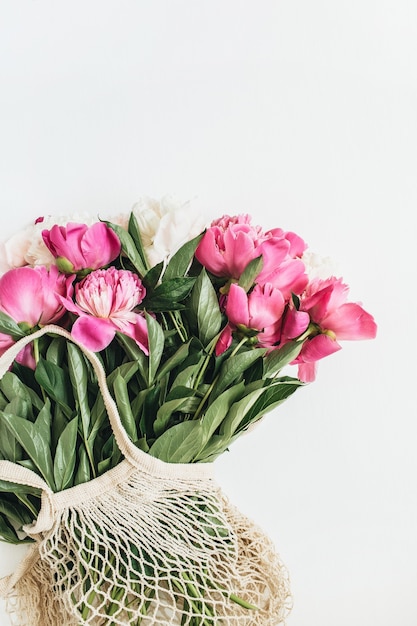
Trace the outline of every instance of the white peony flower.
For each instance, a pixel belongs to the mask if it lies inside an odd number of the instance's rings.
[[[44,244],[42,239],[41,232],[44,227],[43,222],[30,225],[6,240],[0,243],[0,273],[3,273],[11,269],[29,265],[31,266],[38,265],[44,265],[49,266],[53,261],[53,257]]]
[[[193,210],[190,202],[182,203],[170,196],[164,196],[160,201],[146,197],[140,200],[131,208],[137,220],[142,237],[142,241],[148,261],[151,267],[162,261],[167,261],[182,245],[202,232],[208,225],[198,210]]]
[[[339,275],[339,271],[335,262],[331,257],[323,257],[316,253],[305,251],[302,258],[306,268],[306,272],[310,280],[317,278],[324,280],[330,277]]]

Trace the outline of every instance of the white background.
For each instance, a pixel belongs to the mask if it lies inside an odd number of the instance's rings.
[[[290,573],[294,604],[287,626],[416,626],[417,618],[416,362],[416,227],[413,219],[417,198],[417,4],[412,0],[221,1],[137,0],[2,0],[0,7],[0,183],[1,237],[12,234],[40,215],[80,212],[127,212],[139,197],[172,194],[183,200],[194,198],[214,214],[247,212],[264,227],[279,226],[302,235],[313,251],[333,257],[351,289],[350,296],[374,315],[380,330],[375,341],[344,343],[343,350],[321,363],[317,382],[299,391],[217,462],[216,477],[232,501],[270,533]],[[22,552],[4,544],[0,548],[1,575],[12,571]],[[0,612],[0,623],[7,626],[9,619]]]

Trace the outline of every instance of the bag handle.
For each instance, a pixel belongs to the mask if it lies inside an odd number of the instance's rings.
[[[122,424],[116,403],[111,395],[107,384],[105,371],[96,353],[91,351],[74,339],[70,332],[57,325],[49,324],[37,331],[20,339],[8,349],[0,358],[0,380],[9,368],[21,350],[34,340],[48,333],[62,336],[79,347],[91,364],[97,377],[98,383],[108,415],[110,424],[118,447],[124,457],[134,465],[149,473],[170,478],[189,479],[191,475],[193,479],[204,479],[212,477],[213,463],[199,463],[191,465],[186,463],[168,463],[154,457],[137,448],[128,435]],[[26,470],[30,475],[37,476],[34,472]],[[0,460],[0,468],[2,463]]]

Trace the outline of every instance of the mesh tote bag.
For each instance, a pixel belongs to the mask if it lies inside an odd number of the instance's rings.
[[[200,626],[274,626],[284,624],[292,605],[287,572],[269,537],[255,524],[232,505],[214,479],[212,463],[182,464],[166,463],[143,452],[134,445],[123,428],[116,405],[107,387],[105,373],[96,355],[78,344],[94,369],[115,438],[123,459],[117,466],[91,481],[54,493],[38,474],[20,465],[7,461],[0,461],[0,480],[38,488],[42,493],[42,505],[36,521],[24,530],[34,540],[20,565],[12,574],[0,580],[0,594],[4,598],[12,623],[18,626],[148,626],[153,625]],[[23,346],[46,332],[60,335],[75,343],[70,334],[59,327],[48,326],[18,342],[0,358],[0,378],[4,375]]]

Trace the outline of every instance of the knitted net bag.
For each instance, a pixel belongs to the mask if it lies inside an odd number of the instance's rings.
[[[123,428],[116,405],[107,387],[105,373],[99,360],[95,354],[79,346],[94,368],[116,441],[124,458],[117,466],[89,482],[54,493],[39,475],[24,467],[8,461],[0,461],[0,479],[42,489],[42,505],[37,520],[25,530],[35,541],[14,573],[0,580],[0,593],[6,600],[7,610],[15,626],[148,626],[153,625],[200,626],[274,626],[284,624],[292,605],[287,572],[269,537],[255,524],[232,505],[214,479],[213,464],[171,464],[152,457],[138,449],[132,442]],[[0,379],[7,370],[22,347],[41,334],[52,332],[75,342],[67,332],[59,327],[49,326],[18,342],[0,358]]]

